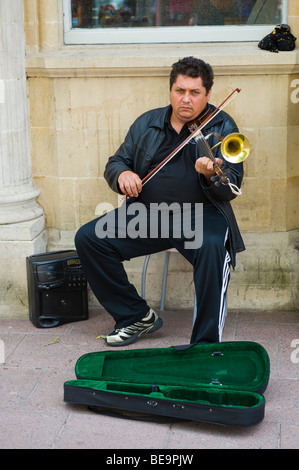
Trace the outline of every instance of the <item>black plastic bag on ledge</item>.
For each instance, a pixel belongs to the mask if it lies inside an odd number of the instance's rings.
[[[258,47],[262,49],[267,50],[278,53],[280,51],[291,51],[295,49],[295,44],[296,38],[291,34],[290,30],[290,26],[286,24],[281,24],[276,26],[272,32],[266,36],[259,42]]]

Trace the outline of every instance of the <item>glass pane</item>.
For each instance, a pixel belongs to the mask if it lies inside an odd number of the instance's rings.
[[[260,24],[279,24],[282,20],[282,5],[284,0],[113,0],[109,3],[104,0],[70,0],[72,5],[72,28],[113,28],[169,26],[223,25]]]

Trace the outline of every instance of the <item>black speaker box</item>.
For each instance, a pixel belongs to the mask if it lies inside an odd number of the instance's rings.
[[[88,319],[87,283],[80,260],[75,250],[66,250],[64,251],[44,253],[30,256],[26,258],[29,311],[29,316],[32,323],[39,328],[46,328],[58,326],[66,323]]]

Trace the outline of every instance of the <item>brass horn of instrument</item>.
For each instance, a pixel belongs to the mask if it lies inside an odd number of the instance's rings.
[[[204,155],[210,158],[213,162],[215,171],[219,180],[218,182],[214,176],[210,179],[217,185],[219,185],[219,181],[223,184],[228,184],[234,194],[238,195],[242,194],[241,190],[233,183],[231,183],[229,178],[217,163],[213,153],[214,148],[221,145],[221,151],[223,158],[229,162],[234,164],[242,162],[249,156],[250,150],[250,145],[248,139],[243,134],[237,133],[232,133],[224,137],[223,137],[216,133],[211,133],[205,137],[199,129],[194,139],[202,151]],[[207,142],[210,136],[214,136],[218,138],[219,142],[211,148]]]
[[[247,137],[240,133],[232,133],[223,138],[217,134],[213,134],[221,141],[219,143],[212,147],[212,150],[219,145],[221,145],[220,149],[224,159],[231,163],[235,164],[242,162],[249,156],[251,148],[249,141]]]

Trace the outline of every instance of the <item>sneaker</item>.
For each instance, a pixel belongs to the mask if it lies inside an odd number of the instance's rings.
[[[163,326],[163,321],[151,308],[149,314],[140,321],[126,327],[114,330],[111,334],[107,335],[105,339],[107,344],[111,346],[125,346],[132,343],[138,339],[142,334],[149,333],[156,331]]]

